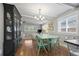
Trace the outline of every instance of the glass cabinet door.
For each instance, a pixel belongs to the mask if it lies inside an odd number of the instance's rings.
[[[16,47],[19,45],[20,41],[21,38],[19,37],[21,36],[20,31],[20,22],[21,18],[16,9],[15,7],[14,9],[14,30],[15,34],[14,35],[15,37]]]

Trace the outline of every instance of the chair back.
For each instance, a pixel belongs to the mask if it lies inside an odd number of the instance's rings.
[[[36,36],[37,44],[41,44],[42,46],[43,42],[42,39],[40,37]]]
[[[52,44],[56,44],[58,41],[58,39],[57,38],[53,38],[52,40]]]

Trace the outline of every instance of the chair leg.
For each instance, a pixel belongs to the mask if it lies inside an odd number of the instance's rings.
[[[48,51],[51,51],[51,44],[49,44],[48,47]]]
[[[41,48],[38,48],[37,55],[39,55],[40,49]]]
[[[48,53],[45,47],[44,48],[45,52]]]

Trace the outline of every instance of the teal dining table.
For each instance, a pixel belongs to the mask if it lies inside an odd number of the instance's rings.
[[[43,34],[36,35],[42,39],[58,39],[59,37],[55,35],[44,34]]]
[[[42,40],[46,40],[51,41],[54,39],[60,40],[59,39],[59,37],[55,35],[43,34],[38,34],[37,36],[41,38]],[[50,50],[51,48],[51,42],[50,44]]]

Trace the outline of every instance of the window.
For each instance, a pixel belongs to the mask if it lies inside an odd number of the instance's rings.
[[[64,32],[69,33],[76,33],[77,31],[77,15],[75,15],[73,16],[67,17],[58,21],[58,32],[63,32],[66,33]]]
[[[37,31],[40,27],[41,26],[29,24],[25,24],[24,26],[24,30],[22,30],[26,33],[36,33]]]

